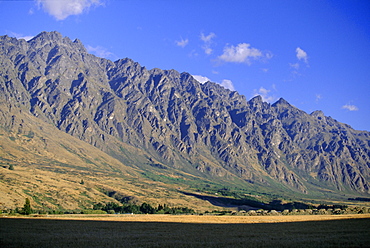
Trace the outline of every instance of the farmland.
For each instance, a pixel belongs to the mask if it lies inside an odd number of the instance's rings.
[[[218,216],[168,215],[104,215],[98,216],[80,215],[44,216],[21,218],[5,217],[0,219],[0,247],[7,247],[369,247],[370,241],[370,214],[361,214],[359,215],[334,215],[316,216],[312,215],[290,216]]]

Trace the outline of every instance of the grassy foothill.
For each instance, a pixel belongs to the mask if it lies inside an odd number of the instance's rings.
[[[177,216],[173,218],[160,215],[153,216],[149,215],[131,216],[117,218],[113,217],[107,218],[87,218],[83,217],[71,219],[64,218],[0,218],[0,247],[117,247],[316,247],[370,247],[370,216],[366,215],[353,218],[336,218],[330,219],[326,216],[323,220],[317,220],[304,221],[304,215],[299,219],[284,219],[285,216],[279,216],[281,221],[294,221],[292,222],[280,222],[274,217],[269,216],[255,217],[254,216],[229,218],[225,216],[218,216],[211,219],[201,216]],[[235,223],[239,219],[240,223]]]

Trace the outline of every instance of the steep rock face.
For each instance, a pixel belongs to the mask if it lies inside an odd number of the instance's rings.
[[[271,105],[256,97],[248,101],[241,95],[210,82],[201,84],[188,73],[180,73],[173,70],[148,69],[129,59],[122,59],[114,62],[89,54],[79,40],[72,41],[56,32],[43,32],[28,42],[5,36],[0,37],[0,81],[1,121],[9,128],[21,125],[21,111],[28,112],[63,131],[95,146],[108,153],[114,151],[118,159],[119,141],[143,150],[150,162],[154,159],[169,167],[180,169],[190,173],[218,178],[241,178],[246,184],[257,183],[269,186],[273,182],[306,194],[314,192],[318,186],[338,191],[349,190],[370,194],[370,133],[357,131],[346,125],[338,122],[318,111],[308,114],[296,108],[282,99]],[[10,115],[16,108],[18,115]]]

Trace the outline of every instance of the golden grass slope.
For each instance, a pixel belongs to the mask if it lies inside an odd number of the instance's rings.
[[[53,126],[40,121],[32,116],[23,115],[21,119],[14,118],[17,128],[7,128],[0,125],[0,209],[13,209],[24,206],[25,198],[29,198],[33,207],[40,210],[57,209],[71,210],[91,208],[94,203],[116,201],[112,198],[107,196],[104,192],[116,192],[124,196],[132,196],[139,202],[147,202],[153,204],[166,204],[170,206],[185,206],[205,210],[214,209],[210,203],[179,193],[175,184],[171,185],[152,181],[142,176],[142,171],[128,166],[98,149],[65,133],[61,132]],[[14,170],[10,170],[9,166],[13,166]]]

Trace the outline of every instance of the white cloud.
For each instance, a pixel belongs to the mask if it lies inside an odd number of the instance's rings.
[[[204,52],[208,55],[212,54],[213,53],[213,49],[209,47],[203,46]]]
[[[110,52],[105,48],[100,46],[93,47],[89,45],[87,45],[86,48],[88,52],[92,53],[98,57],[104,58],[108,58],[112,56],[114,54]]]
[[[298,63],[293,63],[295,64],[289,63],[290,67],[295,69],[298,70],[300,66],[300,64]]]
[[[218,83],[225,88],[229,89],[233,91],[235,91],[234,85],[233,84],[231,80],[224,79],[221,83]],[[207,77],[199,75],[192,75],[194,78],[195,79],[202,84],[203,84],[209,81],[212,82],[212,80]]]
[[[211,48],[212,40],[212,39],[216,37],[216,36],[212,31],[210,34],[206,36],[206,35],[203,34],[205,33],[201,33],[200,38],[204,43],[204,46],[203,44],[202,48],[207,55],[209,55],[213,53],[213,49]]]
[[[207,82],[210,81],[212,81],[208,78],[200,75],[192,75],[196,80],[202,84]]]
[[[250,47],[250,44],[245,43],[241,43],[236,46],[230,45],[232,46],[225,46],[224,50],[222,55],[218,57],[220,60],[227,62],[241,63],[245,63],[250,64],[250,59],[256,59],[261,58],[265,55],[259,50],[255,48]]]
[[[299,77],[303,74],[300,73],[301,69],[302,61],[306,64],[306,67],[309,67],[308,59],[308,55],[307,54],[304,50],[299,47],[297,47],[295,51],[296,53],[296,58],[299,60],[295,63],[289,63],[290,69],[291,67],[290,79],[286,80],[287,81],[291,81],[298,77]]]
[[[211,40],[215,37],[217,36],[212,32],[208,35],[206,37],[202,32],[200,37],[202,41],[207,42],[211,42]]]
[[[19,39],[23,39],[27,41],[31,40],[31,39],[35,37],[33,36],[23,36],[18,38]]]
[[[32,8],[30,9],[29,9],[28,13],[29,15],[33,15],[34,13],[34,9]]]
[[[194,49],[187,55],[191,58],[194,58],[199,56],[199,55],[195,49]]]
[[[302,60],[306,63],[308,63],[308,57],[307,53],[303,50],[301,48],[297,47],[296,50],[296,56],[298,60]]]
[[[39,5],[40,6],[48,13],[53,16],[58,20],[63,20],[67,18],[68,16],[73,15],[77,15],[81,14],[85,11],[86,11],[92,6],[97,6],[102,5],[102,0],[48,0],[36,0]]]
[[[29,36],[13,32],[11,32],[8,34],[12,37],[14,37],[18,39],[23,39],[27,41],[32,39],[34,36]]]
[[[263,101],[268,102],[270,103],[275,101],[275,97],[270,95],[269,95],[271,91],[272,90],[268,90],[262,87],[259,88],[261,89],[256,90],[255,88],[253,95],[253,96],[257,96],[259,95],[261,96]]]
[[[186,46],[188,44],[189,40],[187,39],[185,39],[185,40],[181,38],[181,40],[179,41],[175,41],[176,45],[182,47],[182,48]]]
[[[357,106],[353,105],[347,104],[343,106],[342,105],[342,109],[346,109],[350,111],[358,111],[359,110]]]
[[[222,86],[225,88],[226,88],[232,91],[236,91],[235,90],[234,86],[231,80],[224,79],[220,84]]]
[[[265,53],[265,55],[266,59],[270,59],[274,56],[273,53],[268,51],[268,52]]]

